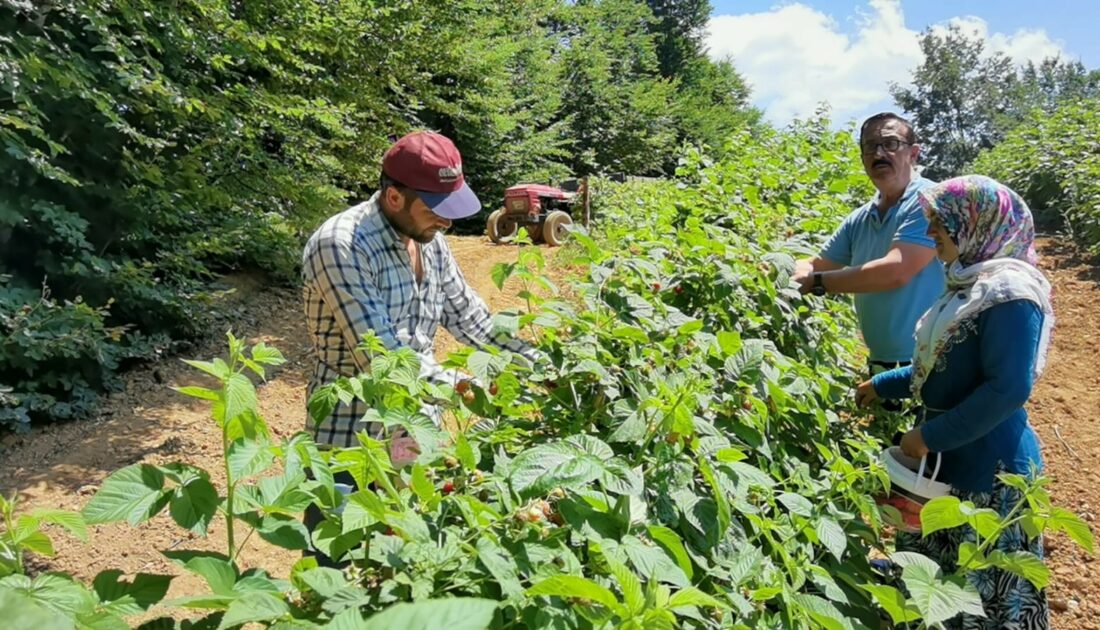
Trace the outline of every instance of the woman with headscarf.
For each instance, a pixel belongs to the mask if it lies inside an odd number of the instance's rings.
[[[857,402],[863,406],[878,398],[897,399],[914,396],[924,405],[924,422],[904,435],[900,446],[907,455],[918,458],[938,453],[942,459],[939,480],[952,485],[954,495],[981,508],[991,508],[1004,517],[1020,502],[1023,493],[1002,483],[996,475],[1006,472],[1029,476],[1042,467],[1039,442],[1023,407],[1043,366],[1054,319],[1050,299],[1050,285],[1036,266],[1033,219],[1027,205],[1015,192],[988,177],[972,176],[951,179],[922,191],[920,199],[947,275],[947,291],[918,321],[913,364],[878,375],[858,387]],[[1046,596],[1025,579],[993,567],[968,574],[980,594],[986,618],[960,614],[949,627],[1043,629],[1050,627]],[[898,551],[915,551],[936,560],[946,572],[956,569],[960,545],[977,540],[973,528],[965,525],[924,536],[899,532],[896,541]],[[1002,534],[995,547],[1004,552],[1028,552],[1042,559],[1042,541],[1028,537],[1018,523]]]

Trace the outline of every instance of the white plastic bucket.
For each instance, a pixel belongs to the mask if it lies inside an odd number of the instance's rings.
[[[942,458],[937,454],[935,467],[930,478],[925,475],[927,464],[927,456],[918,459],[905,455],[899,446],[893,446],[884,450],[881,457],[889,475],[892,485],[919,499],[926,501],[933,498],[949,495],[952,489],[950,485],[937,480],[942,462]]]
[[[890,505],[900,512],[901,521],[895,525],[902,531],[917,533],[921,531],[919,511],[928,500],[951,493],[951,485],[936,480],[942,463],[942,458],[937,455],[935,467],[930,477],[924,476],[927,469],[927,456],[918,459],[905,455],[900,447],[894,446],[886,449],[882,452],[881,459],[887,470],[891,483],[891,491],[888,495],[875,498],[880,505]]]

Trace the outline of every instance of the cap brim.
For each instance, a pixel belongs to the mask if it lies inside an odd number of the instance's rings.
[[[421,191],[417,190],[417,195],[434,213],[444,218],[454,220],[466,218],[476,214],[481,208],[481,203],[470,187],[465,183],[458,189],[449,193],[440,193]]]

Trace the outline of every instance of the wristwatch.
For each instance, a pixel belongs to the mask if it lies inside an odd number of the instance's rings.
[[[827,293],[823,283],[823,275],[820,271],[813,274],[813,283],[811,293],[816,296],[823,296]]]

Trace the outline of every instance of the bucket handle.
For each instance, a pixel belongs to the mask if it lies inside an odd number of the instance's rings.
[[[917,476],[916,486],[925,480],[924,474],[927,462],[927,454],[921,458]],[[930,484],[936,481],[942,462],[942,456],[937,453],[937,461],[931,479],[925,481],[925,484],[930,486]]]

